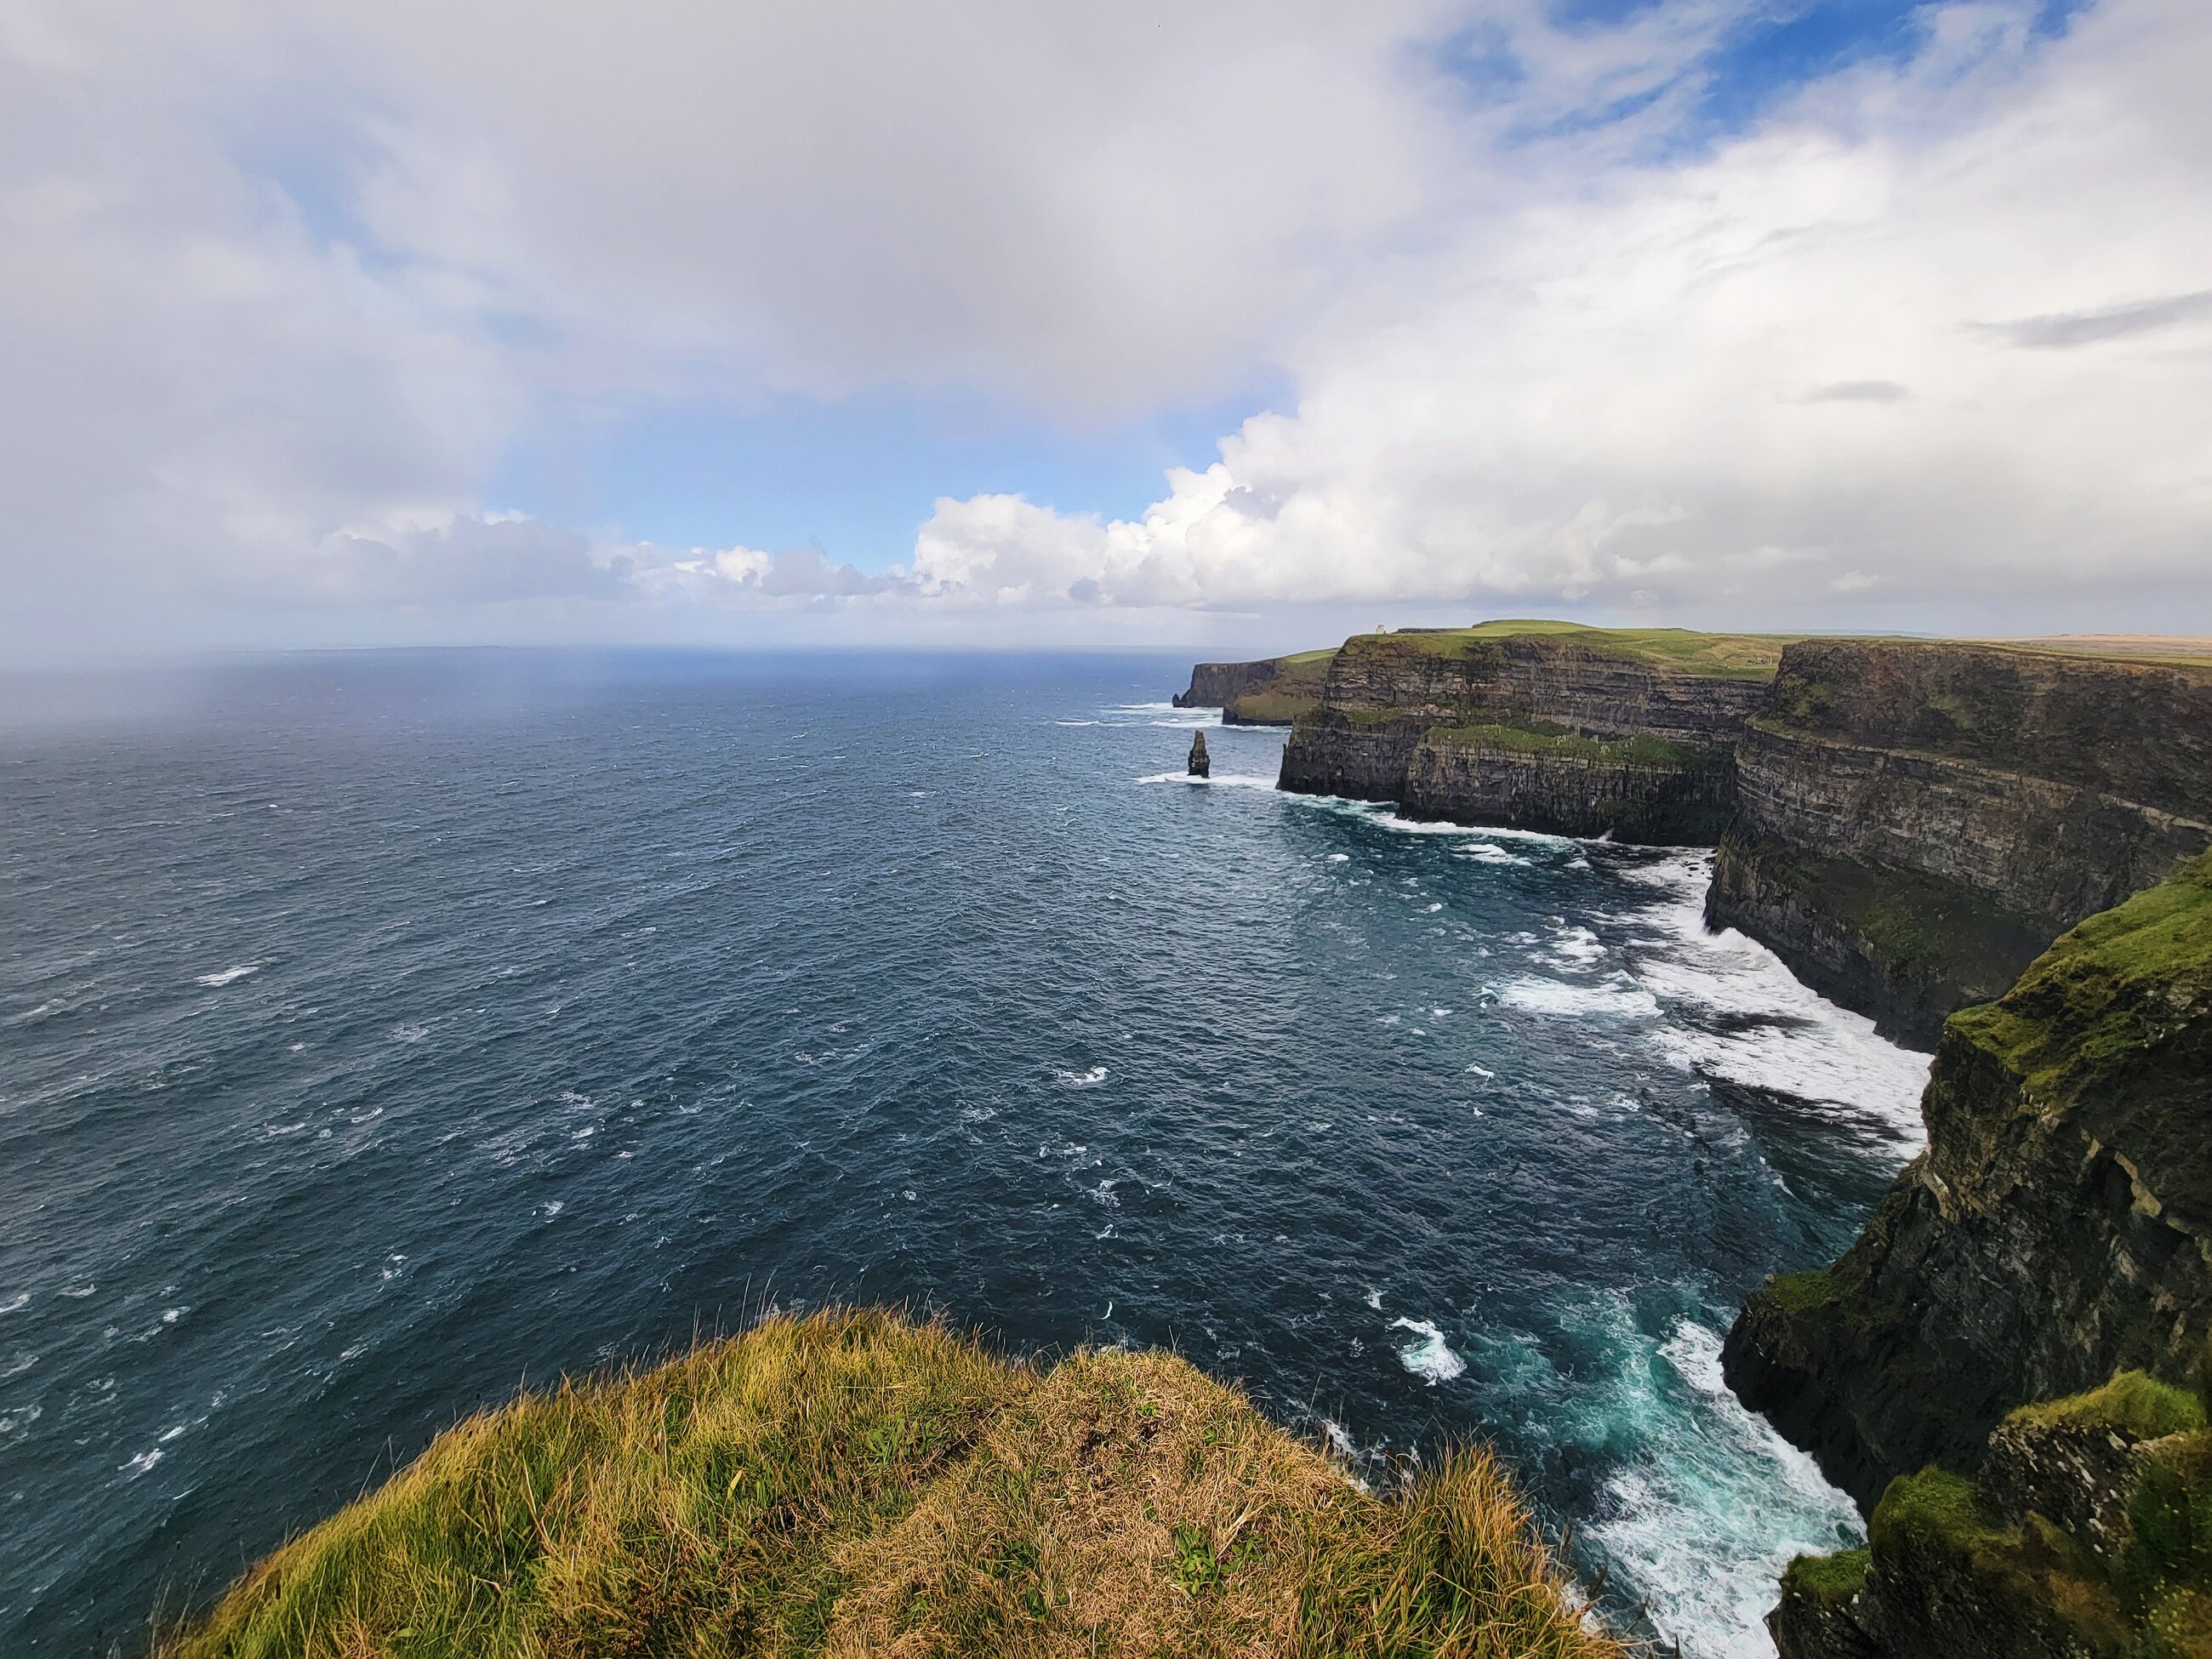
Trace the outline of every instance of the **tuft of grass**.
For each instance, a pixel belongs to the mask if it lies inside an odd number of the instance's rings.
[[[2195,1394],[2158,1380],[2140,1370],[2123,1370],[2100,1387],[2085,1393],[2020,1407],[2008,1419],[2046,1427],[2117,1427],[2136,1440],[2148,1440],[2205,1428],[2205,1408]]]
[[[1364,1659],[1621,1659],[1620,1644],[1591,1629],[1506,1477],[1486,1451],[1455,1453],[1393,1498],[1374,1497],[1226,1389],[1170,1354],[1083,1351],[1047,1370],[993,1358],[972,1340],[878,1310],[769,1317],[750,1331],[645,1371],[562,1384],[457,1425],[389,1482],[271,1554],[197,1624],[157,1640],[155,1659],[583,1659],[584,1656],[1008,1655],[1356,1656]]]
[[[1864,1589],[1871,1571],[1871,1551],[1862,1547],[1832,1553],[1796,1556],[1785,1569],[1782,1578],[1785,1595],[1796,1595],[1828,1606],[1847,1603]]]

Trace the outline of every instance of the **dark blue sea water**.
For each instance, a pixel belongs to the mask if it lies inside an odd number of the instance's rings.
[[[1758,1654],[1778,1563],[1854,1534],[1849,1505],[1721,1389],[1717,1349],[1743,1290],[1765,1272],[1832,1255],[1913,1146],[1923,1063],[1801,989],[1763,950],[1698,927],[1704,857],[1398,824],[1385,811],[1274,793],[1279,732],[1212,729],[1212,784],[1176,778],[1196,715],[1168,708],[1181,660],[380,653],[232,663],[157,682],[46,688],[0,748],[0,1652],[76,1654],[136,1643],[157,1599],[202,1596],[471,1409],[527,1380],[659,1352],[775,1303],[881,1297],[936,1306],[1021,1348],[1164,1342],[1248,1385],[1268,1412],[1355,1455],[1492,1436],[1617,1613],[1638,1607],[1689,1654]]]

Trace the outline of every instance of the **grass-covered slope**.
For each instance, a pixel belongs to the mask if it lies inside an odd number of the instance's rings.
[[[1355,636],[1356,640],[1380,637],[1399,642],[1402,647],[1439,655],[1462,653],[1471,643],[1513,638],[1545,637],[1658,668],[1701,676],[1770,681],[1776,676],[1784,647],[1797,636],[1718,634],[1680,629],[1615,629],[1545,619],[1498,619],[1461,629],[1409,630],[1382,636]]]
[[[161,1643],[158,1659],[373,1659],[741,1655],[1400,1655],[1432,1659],[1611,1659],[1620,1646],[1588,1631],[1511,1488],[1486,1454],[1459,1453],[1388,1501],[1356,1488],[1336,1467],[1258,1415],[1243,1396],[1164,1352],[1082,1352],[1048,1370],[1003,1361],[940,1327],[867,1310],[781,1317],[640,1375],[567,1384],[459,1424],[386,1484],[270,1556],[198,1625]]]

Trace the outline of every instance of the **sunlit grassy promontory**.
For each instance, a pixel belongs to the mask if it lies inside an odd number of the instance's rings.
[[[1400,1655],[1432,1659],[1611,1659],[1621,1646],[1589,1630],[1510,1484],[1486,1453],[1468,1449],[1443,1459],[1399,1495],[1378,1498],[1255,1411],[1243,1397],[1168,1353],[1085,1350],[1048,1369],[1002,1360],[943,1327],[875,1310],[769,1317],[749,1332],[638,1374],[563,1384],[459,1424],[389,1482],[278,1551],[241,1581],[204,1621],[158,1644],[159,1659],[725,1655]]]

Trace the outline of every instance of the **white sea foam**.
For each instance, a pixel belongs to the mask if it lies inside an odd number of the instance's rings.
[[[206,987],[221,987],[258,971],[259,963],[247,963],[231,967],[198,976],[194,983]]]
[[[1661,935],[1637,956],[1633,975],[1674,1017],[1657,1036],[1660,1049],[1678,1064],[1711,1079],[1840,1107],[1879,1128],[1903,1156],[1916,1149],[1924,1137],[1918,1105],[1931,1059],[1876,1036],[1872,1020],[1831,1004],[1797,980],[1771,951],[1733,929],[1708,933],[1703,926],[1703,896],[1711,872],[1710,855],[1689,853],[1629,866],[1620,872],[1627,879],[1663,891],[1667,899],[1644,915]]]
[[[1538,976],[1525,976],[1511,980],[1497,988],[1498,1000],[1503,1005],[1523,1012],[1552,1018],[1595,1017],[1623,1019],[1656,1019],[1662,1014],[1659,1002],[1650,990],[1638,984],[1626,974],[1615,973],[1598,981],[1574,983]]]
[[[1389,1328],[1406,1330],[1419,1340],[1398,1347],[1400,1361],[1409,1372],[1423,1377],[1431,1386],[1456,1378],[1466,1371],[1465,1361],[1448,1346],[1440,1329],[1432,1322],[1412,1320],[1401,1317],[1393,1320]]]
[[[1774,1650],[1763,1625],[1781,1571],[1795,1554],[1837,1550],[1862,1536],[1851,1501],[1822,1478],[1813,1462],[1740,1404],[1721,1378],[1719,1334],[1698,1322],[1684,1320],[1658,1348],[1658,1358],[1688,1388],[1688,1416],[1680,1419],[1648,1385],[1636,1389],[1630,1407],[1676,1424],[1673,1432],[1617,1471],[1607,1481],[1608,1512],[1590,1528],[1626,1587],[1647,1601],[1653,1622],[1692,1659],[1771,1659]]]
[[[3,1303],[0,1303],[0,1315],[14,1313],[27,1306],[31,1299],[30,1293],[20,1292]]]
[[[158,1445],[131,1458],[118,1468],[134,1479],[149,1471],[163,1459],[165,1453]]]
[[[1575,969],[1584,969],[1603,959],[1606,949],[1589,928],[1577,926],[1563,927],[1557,933],[1549,947],[1553,955]]]
[[[1061,1086],[1071,1089],[1085,1089],[1097,1086],[1104,1082],[1109,1075],[1108,1067],[1098,1066],[1079,1073],[1068,1070],[1054,1070],[1054,1079]]]
[[[1453,856],[1474,861],[1497,866],[1528,867],[1529,860],[1515,855],[1493,842],[1480,839],[1455,850]]]
[[[1277,787],[1277,781],[1273,776],[1263,775],[1219,774],[1205,777],[1193,776],[1183,771],[1172,771],[1145,775],[1136,780],[1139,784],[1185,783],[1195,786],[1228,787],[1259,788],[1273,791]]]

